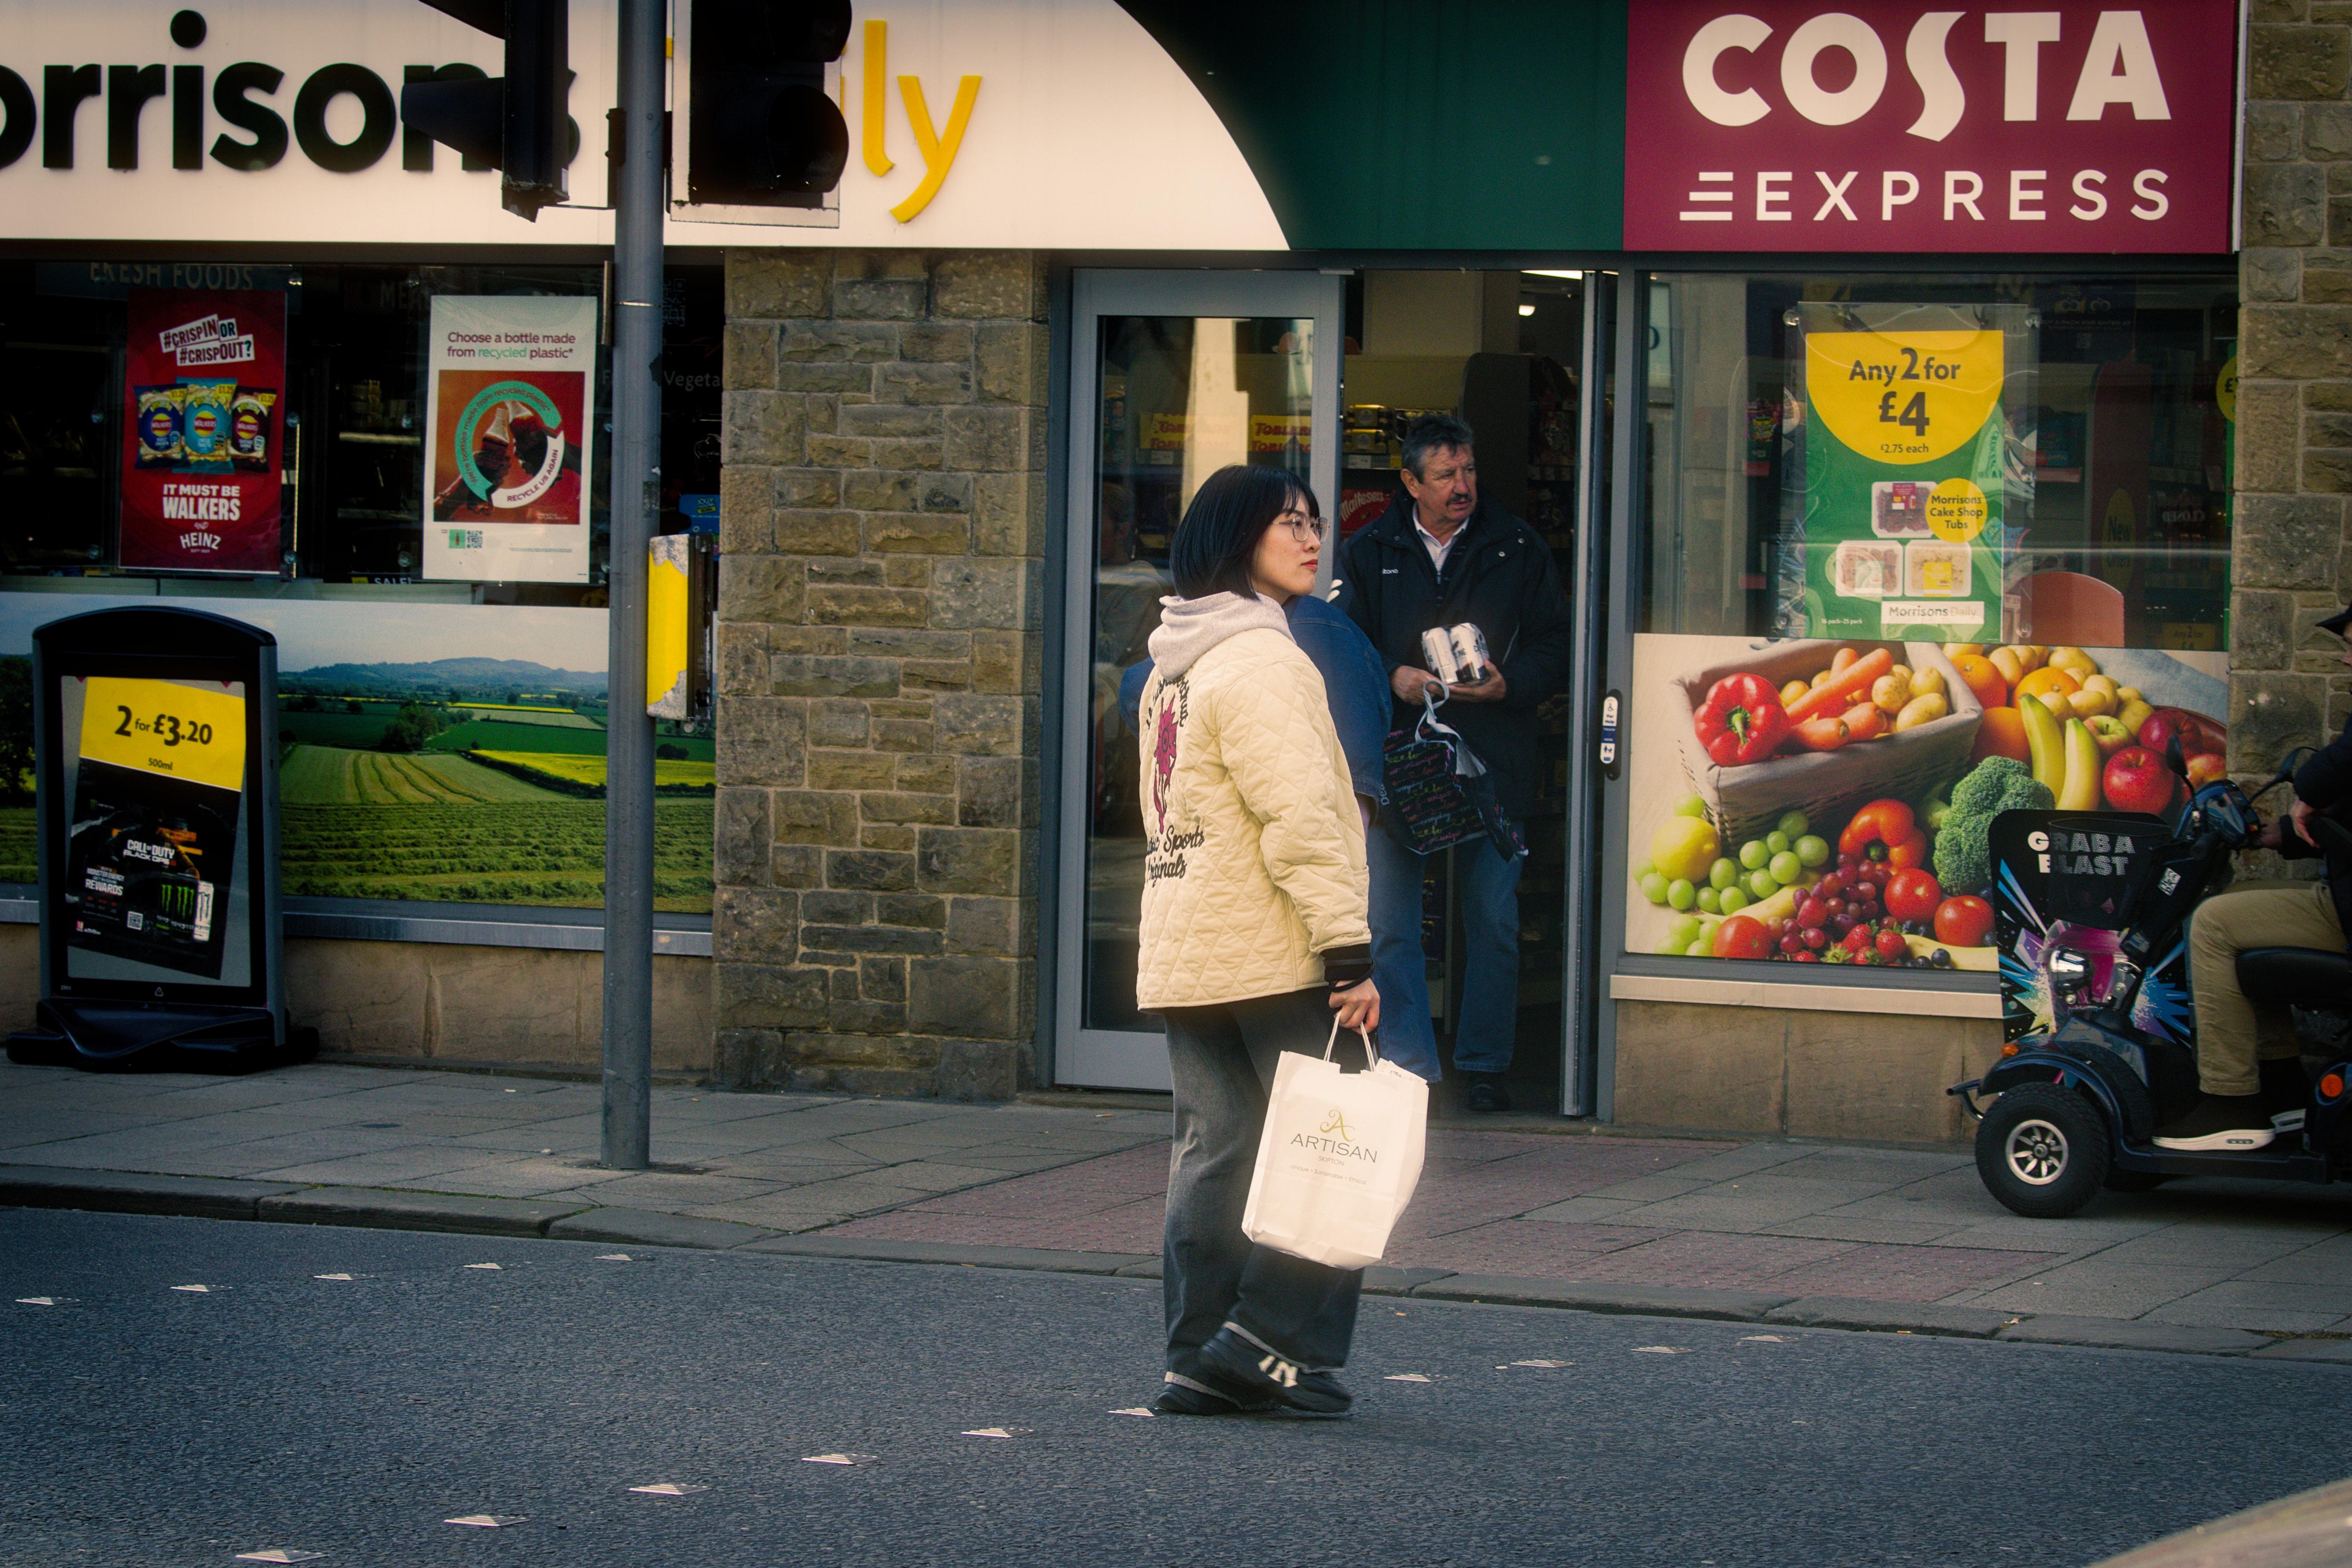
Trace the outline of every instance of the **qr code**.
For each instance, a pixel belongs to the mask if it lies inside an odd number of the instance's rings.
[[[455,550],[478,550],[483,547],[482,531],[453,529],[448,531],[448,548]]]

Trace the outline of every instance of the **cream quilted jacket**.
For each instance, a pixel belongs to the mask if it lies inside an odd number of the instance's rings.
[[[1141,912],[1138,1003],[1146,1009],[1209,1005],[1309,989],[1324,984],[1323,952],[1369,942],[1367,865],[1361,825],[1320,674],[1278,623],[1256,626],[1227,636],[1171,677],[1165,659],[1146,686],[1140,702],[1141,796],[1148,842]]]

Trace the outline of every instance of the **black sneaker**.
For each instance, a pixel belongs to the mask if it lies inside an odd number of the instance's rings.
[[[2265,1147],[2274,1140],[2272,1113],[2261,1094],[2243,1096],[2205,1096],[2190,1112],[2158,1131],[2152,1141],[2159,1148],[2193,1152],[2246,1152]]]
[[[1178,1374],[1171,1373],[1151,1407],[1158,1415],[1207,1416],[1260,1413],[1276,1408],[1277,1403],[1270,1397],[1257,1397],[1238,1389],[1221,1391],[1210,1387],[1202,1378],[1186,1378],[1180,1382]]]
[[[1328,1371],[1312,1371],[1246,1340],[1228,1324],[1200,1351],[1202,1364],[1215,1374],[1221,1384],[1294,1412],[1329,1418],[1347,1415],[1352,1404],[1352,1396]]]
[[[1512,1108],[1512,1102],[1501,1081],[1499,1075],[1478,1073],[1466,1075],[1467,1086],[1465,1097],[1465,1107],[1473,1113],[1488,1114],[1509,1111]]]
[[[2305,1113],[2310,1095],[2310,1084],[2298,1060],[2271,1058],[2261,1062],[2261,1090],[2273,1131],[2283,1133],[2299,1131],[2304,1128]]]

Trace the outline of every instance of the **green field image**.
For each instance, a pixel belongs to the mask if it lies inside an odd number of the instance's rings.
[[[0,807],[0,883],[32,883],[37,880],[37,844],[34,807]]]
[[[604,757],[606,744],[605,731],[599,728],[524,724],[494,720],[467,720],[438,732],[425,742],[427,752],[489,751],[524,752],[548,752]]]
[[[601,731],[602,726],[586,716],[569,710],[488,704],[449,704],[445,711],[454,719],[485,719],[541,727]]]
[[[505,764],[506,768],[548,777],[559,782],[603,789],[606,781],[606,759],[601,752],[594,755],[567,755],[545,752],[525,752],[483,751],[480,754],[489,762]],[[709,790],[715,788],[715,762],[707,761],[656,759],[656,790]]]

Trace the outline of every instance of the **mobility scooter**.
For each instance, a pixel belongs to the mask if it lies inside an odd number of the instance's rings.
[[[2307,1034],[2302,1062],[2264,1062],[2265,1079],[2290,1072],[2304,1093],[2300,1108],[2273,1117],[2274,1138],[2265,1148],[2231,1152],[2181,1152],[2156,1147],[2154,1131],[2193,1109],[2200,1095],[2185,995],[2143,998],[2152,973],[2180,963],[2188,920],[2231,853],[2252,842],[2261,826],[2252,800],[2227,778],[2196,788],[2167,833],[2158,818],[2140,818],[2148,827],[2100,941],[2071,942],[2067,925],[2053,922],[2038,943],[2037,976],[2012,950],[2003,952],[2004,990],[2022,981],[2046,995],[2048,1026],[2010,1041],[1991,1071],[1950,1089],[1979,1119],[1975,1160],[1985,1187],[2010,1210],[2032,1218],[2073,1215],[2102,1190],[2146,1191],[2174,1176],[2221,1176],[2319,1183],[2352,1178],[2352,1051],[2337,1039],[2318,1057]],[[2272,947],[2241,952],[2236,972],[2242,991],[2255,1005],[2335,1015],[2352,1014],[2352,958],[2341,952]],[[2005,813],[1994,830],[2044,847],[2066,834],[2064,813]],[[2309,822],[2336,877],[2352,875],[2352,830],[2321,815]],[[2297,752],[2253,799],[2287,780],[2307,752]],[[2186,769],[2176,740],[2168,761],[2185,782]]]

